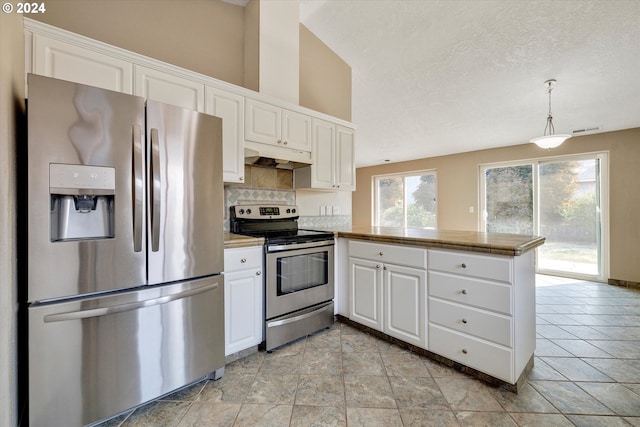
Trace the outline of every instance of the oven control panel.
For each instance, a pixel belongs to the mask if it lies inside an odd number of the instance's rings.
[[[276,219],[297,218],[299,215],[297,206],[293,205],[238,205],[230,207],[231,218],[256,219]]]

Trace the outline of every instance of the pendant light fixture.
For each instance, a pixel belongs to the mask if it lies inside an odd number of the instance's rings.
[[[549,79],[544,83],[547,88],[546,91],[549,97],[549,109],[547,118],[547,122],[545,127],[543,136],[531,139],[530,142],[535,144],[542,148],[548,149],[555,148],[571,137],[571,135],[565,134],[555,134],[555,132],[551,110],[551,96],[552,86],[556,83],[556,79]]]

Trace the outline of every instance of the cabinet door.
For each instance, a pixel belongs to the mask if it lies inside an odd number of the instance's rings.
[[[306,115],[288,110],[284,109],[282,111],[282,144],[288,148],[306,151],[311,151],[312,143],[312,118]]]
[[[225,274],[225,290],[224,294],[225,304],[225,356],[259,344],[262,340],[263,318],[263,292],[261,270],[255,269],[248,269]]]
[[[334,177],[335,139],[335,125],[329,122],[317,119],[313,119],[313,155],[314,163],[311,168],[312,175],[311,180],[311,184],[312,188],[321,188],[330,189],[335,188]]]
[[[341,126],[336,126],[336,133],[335,168],[335,180],[336,188],[343,190],[347,190],[354,191],[356,186],[355,183],[355,170],[354,147],[354,130]]]
[[[219,117],[223,119],[222,136],[223,134],[223,180],[226,182],[244,182],[244,97],[212,87],[207,86],[205,89],[205,113]]]
[[[354,321],[370,327],[379,331],[383,331],[382,314],[382,264],[371,261],[354,258],[350,258],[349,264],[350,276],[350,319]]]
[[[426,296],[426,271],[412,268],[398,266],[391,264],[384,264],[384,302],[385,306],[384,319],[384,333],[420,347],[426,348],[426,322],[425,318]]]
[[[281,145],[281,131],[282,109],[278,107],[251,99],[247,98],[245,104],[246,109],[245,120],[245,138],[251,141],[279,146]]]
[[[33,44],[32,73],[88,85],[129,94],[133,94],[133,65],[125,61],[87,49],[36,34],[33,34]]]
[[[135,75],[135,81],[134,94],[149,99],[195,111],[204,112],[204,85],[193,81],[164,72],[136,65],[134,69]]]

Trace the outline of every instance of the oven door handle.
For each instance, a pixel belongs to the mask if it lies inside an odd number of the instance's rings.
[[[313,307],[313,310],[293,317],[286,318],[281,320],[273,321],[267,321],[267,327],[276,327],[303,320],[310,317],[317,315],[317,313],[327,309],[327,307],[331,306],[332,302],[329,302],[319,307]]]
[[[278,245],[267,245],[267,252],[272,252],[288,250],[293,250],[309,248],[313,248],[325,246],[334,246],[334,240],[327,240],[325,241],[320,241],[301,243],[290,244]]]

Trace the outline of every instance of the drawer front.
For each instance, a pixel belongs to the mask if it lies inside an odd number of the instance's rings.
[[[229,272],[247,269],[262,269],[263,253],[262,246],[257,246],[253,247],[227,249],[224,252],[224,271]]]
[[[513,384],[515,381],[513,370],[513,354],[512,350],[508,349],[435,325],[429,324],[428,338],[430,351]]]
[[[468,252],[435,250],[429,250],[428,260],[430,270],[437,270],[461,275],[500,281],[511,283],[512,271],[512,257],[493,255],[479,255]]]
[[[429,322],[438,324],[447,328],[452,329],[509,347],[513,347],[512,328],[512,320],[511,318],[464,306],[432,298],[429,298],[429,305],[428,312]]]
[[[439,272],[429,271],[428,278],[430,296],[436,297],[459,303],[473,306],[509,315],[513,315],[512,292],[512,286],[508,284],[489,282],[473,278],[465,277]]]
[[[427,268],[427,249],[398,245],[391,245],[359,241],[349,240],[349,256],[387,263],[412,267],[423,269]]]

